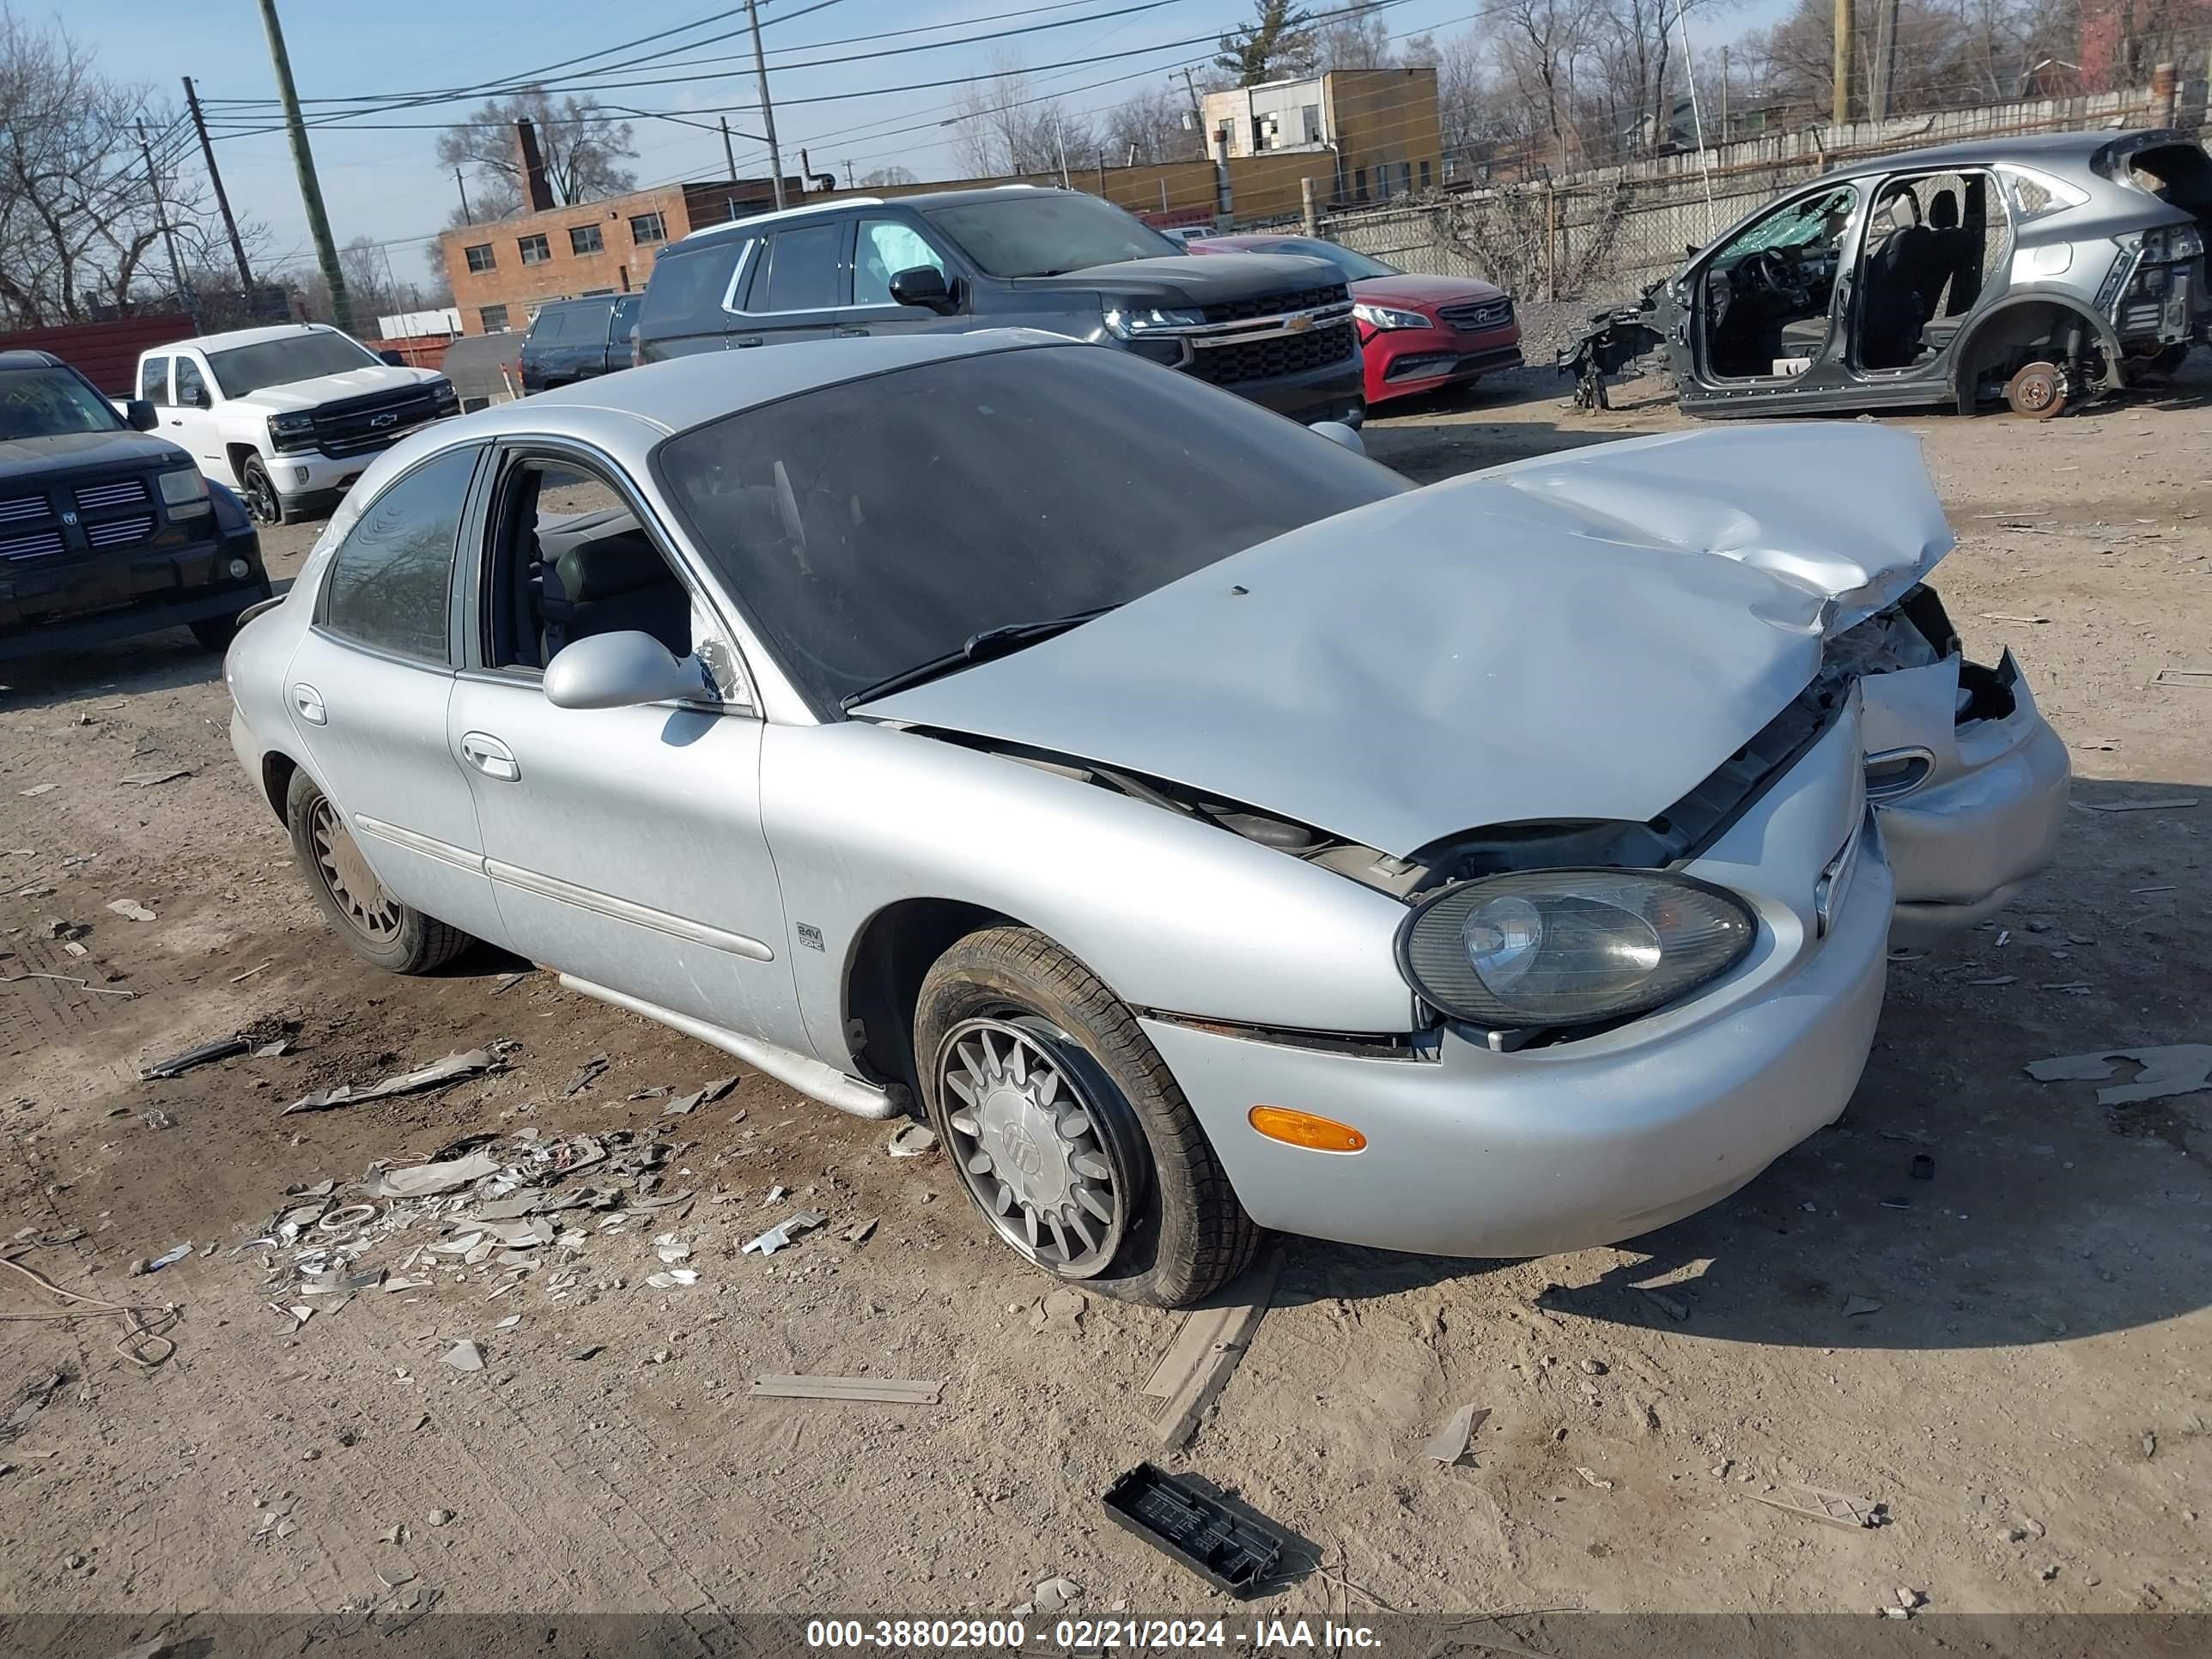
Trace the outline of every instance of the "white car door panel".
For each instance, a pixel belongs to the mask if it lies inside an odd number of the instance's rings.
[[[459,678],[447,715],[447,738],[475,799],[489,876],[510,945],[533,960],[679,1012],[805,1053],[778,884],[763,829],[757,794],[762,726],[750,715],[662,705],[602,710],[560,709],[546,701],[532,677],[485,675]]]

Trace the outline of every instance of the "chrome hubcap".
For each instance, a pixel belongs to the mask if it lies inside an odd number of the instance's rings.
[[[324,799],[315,802],[311,822],[311,836],[321,878],[349,923],[369,939],[380,943],[392,938],[400,927],[400,908],[382,886],[330,800]]]
[[[1062,1060],[1036,1033],[1006,1020],[977,1018],[953,1028],[939,1048],[939,1084],[954,1144],[950,1149],[966,1183],[995,1229],[1024,1255],[1069,1277],[1090,1277],[1109,1263],[1123,1239],[1127,1197],[1094,1106]]]

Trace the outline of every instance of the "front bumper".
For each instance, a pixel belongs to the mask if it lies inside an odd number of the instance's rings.
[[[238,612],[270,594],[256,533],[248,526],[223,536],[173,549],[154,546],[115,550],[49,565],[11,569],[0,585],[0,660],[76,650]],[[248,574],[235,578],[228,573],[234,559],[246,563]]]
[[[1326,420],[1340,420],[1357,427],[1364,417],[1364,385],[1360,356],[1357,352],[1337,362],[1292,374],[1224,385],[1221,388],[1307,425]]]
[[[1878,830],[1868,824],[1857,784],[1858,726],[1851,719],[1833,731],[1692,867],[1742,894],[1760,912],[1760,942],[1734,975],[1686,1002],[1586,1039],[1501,1054],[1448,1027],[1432,1058],[1395,1059],[1245,1036],[1156,1015],[1140,1022],[1190,1101],[1246,1210],[1264,1226],[1354,1244],[1460,1256],[1527,1256],[1599,1246],[1650,1231],[1719,1200],[1844,1109],[1865,1063],[1883,997],[1893,885]],[[1299,1149],[1260,1136],[1246,1118],[1255,1103],[1307,1109],[1355,1126],[1368,1137],[1364,1150],[1345,1155]],[[1813,895],[1853,823],[1863,840],[1821,937]]]
[[[1484,375],[1523,366],[1518,321],[1474,335],[1447,328],[1370,331],[1363,325],[1367,400],[1371,404],[1473,381]]]
[[[298,513],[334,505],[383,451],[380,449],[339,458],[331,457],[318,451],[280,452],[264,457],[271,483],[287,507]]]

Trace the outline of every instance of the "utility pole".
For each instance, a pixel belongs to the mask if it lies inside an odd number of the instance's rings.
[[[1194,133],[1198,134],[1201,143],[1210,153],[1211,146],[1205,135],[1205,125],[1201,102],[1196,91],[1191,71],[1186,67],[1182,71],[1190,100]]]
[[[462,169],[457,166],[453,171],[465,224],[473,225],[472,213],[466,196],[465,181]]]
[[[198,310],[184,281],[173,231],[168,222],[158,172],[155,166],[143,120],[135,124],[153,198],[158,231],[165,243],[174,289],[192,319],[195,331],[198,326]]]
[[[726,117],[720,118],[720,128],[725,150],[727,175],[733,182],[737,175],[731,131]]]
[[[1722,144],[1725,146],[1729,141],[1729,47],[1723,44],[1719,49],[1720,86],[1718,114]]]
[[[1832,22],[1833,41],[1832,75],[1833,84],[1832,123],[1838,129],[1849,124],[1850,114],[1850,82],[1852,57],[1853,0],[1833,0]]]
[[[1875,40],[1869,96],[1869,118],[1875,123],[1887,120],[1893,95],[1898,48],[1899,0],[1878,0]]]
[[[220,173],[191,77],[183,76],[183,86],[191,117],[197,131],[220,213],[234,256],[245,299],[250,307],[253,285],[249,264]]]
[[[351,306],[329,225],[274,0],[258,0],[311,236],[315,245],[319,269],[330,294],[335,323],[342,331],[352,332]]]
[[[1055,101],[1054,108],[1054,133],[1063,190],[1072,188],[1064,139],[1064,130],[1059,104]]]
[[[768,82],[757,12],[757,0],[746,0],[767,144],[772,170],[775,207],[780,211],[786,207],[785,184]]]
[[[854,179],[854,167],[851,159],[845,159],[842,163],[846,173],[848,191],[856,188]]]
[[[811,188],[811,160],[807,148],[802,147],[800,150],[801,169],[799,176],[799,193],[803,199]]]

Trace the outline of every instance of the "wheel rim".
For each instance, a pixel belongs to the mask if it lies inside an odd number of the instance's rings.
[[[400,907],[382,886],[331,802],[325,798],[316,801],[311,818],[311,835],[319,877],[343,919],[362,937],[378,945],[389,942],[401,926]]]
[[[1087,1278],[1104,1270],[1122,1243],[1137,1192],[1130,1163],[1117,1147],[1103,1079],[1091,1085],[1080,1076],[1080,1062],[1040,1030],[1005,1019],[979,1017],[954,1026],[940,1043],[936,1077],[952,1145],[948,1148],[972,1196],[1000,1236],[1030,1260],[1066,1277]]]
[[[264,470],[256,469],[249,474],[245,481],[246,500],[251,515],[258,524],[276,524],[281,517],[281,507],[271,483]]]

